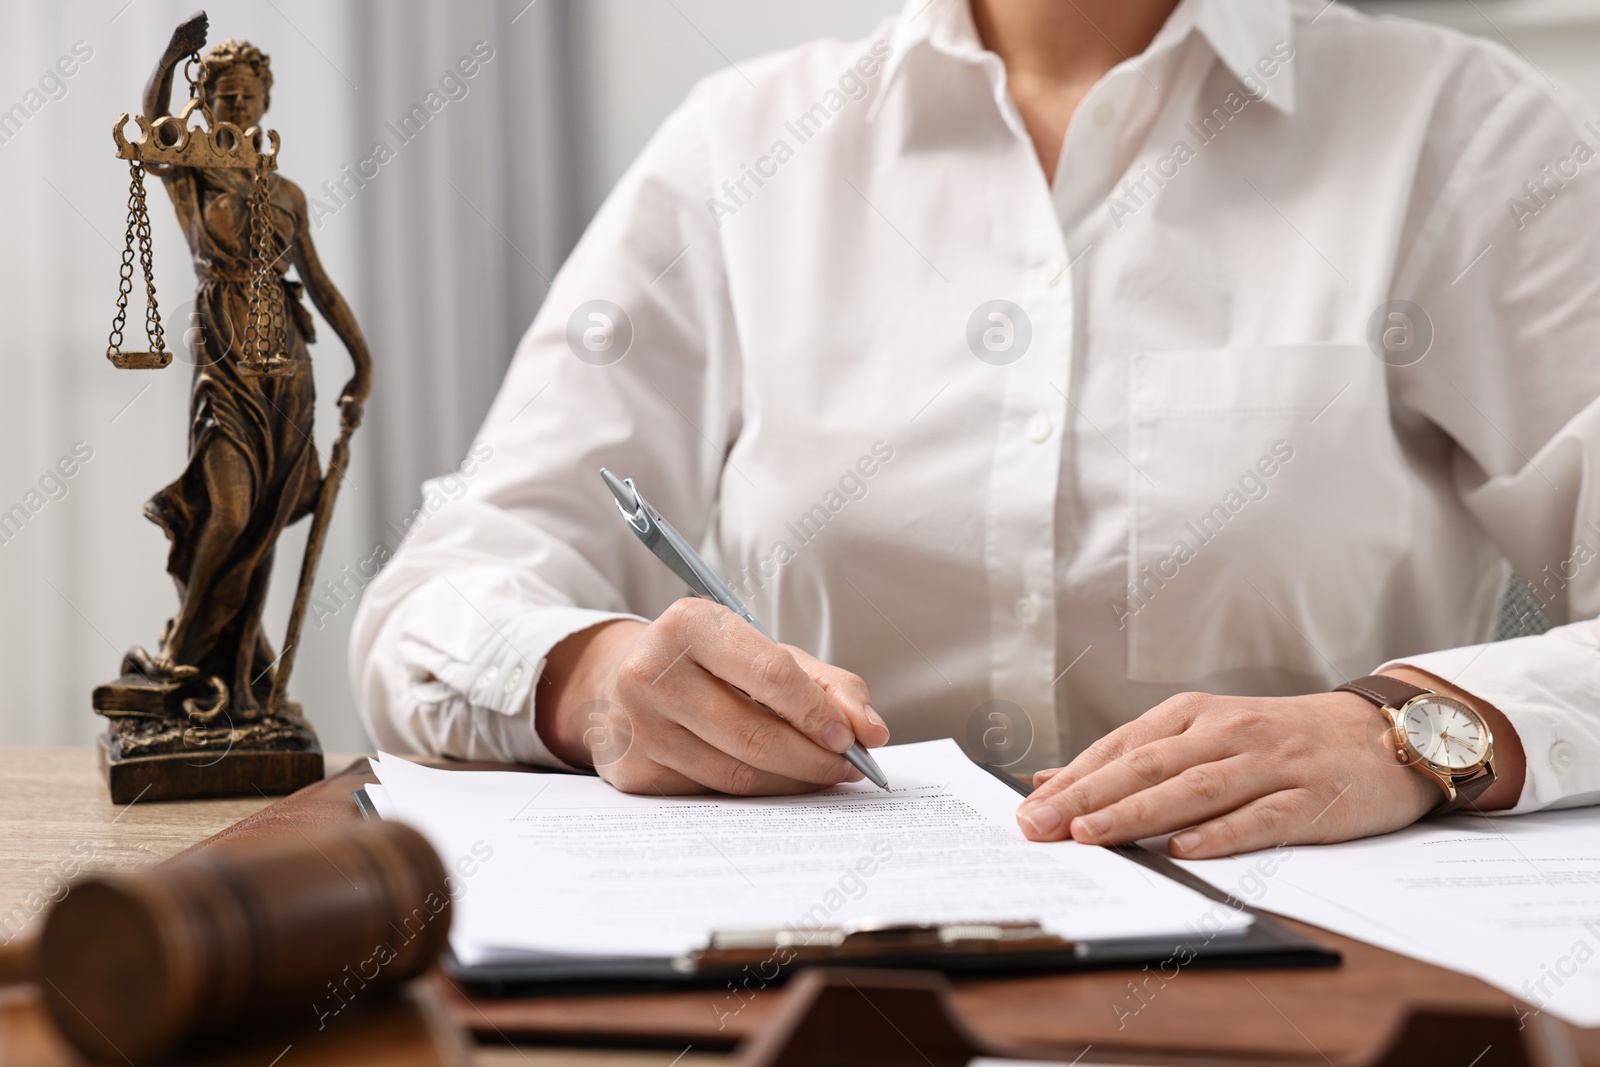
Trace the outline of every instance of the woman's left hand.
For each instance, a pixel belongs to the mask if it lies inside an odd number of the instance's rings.
[[[1034,791],[1017,812],[1023,833],[1033,840],[1073,839],[1090,844],[1118,844],[1176,831],[1168,847],[1179,858],[1209,858],[1286,844],[1323,843],[1385,833],[1408,825],[1443,802],[1442,787],[1399,762],[1390,739],[1388,718],[1370,702],[1350,692],[1275,698],[1250,698],[1188,693],[1175,696],[1099,740],[1063,769],[1038,772]]]

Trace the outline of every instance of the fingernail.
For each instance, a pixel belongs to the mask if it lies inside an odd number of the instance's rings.
[[[1020,811],[1019,816],[1037,836],[1046,836],[1054,832],[1061,826],[1062,816],[1054,807],[1046,804],[1040,804]]]
[[[1112,818],[1104,812],[1096,812],[1076,818],[1073,825],[1074,837],[1080,829],[1086,835],[1102,837],[1110,830],[1112,823]]]
[[[1190,852],[1197,848],[1202,842],[1202,834],[1196,830],[1189,830],[1178,834],[1171,838],[1170,844],[1174,850],[1181,852]]]
[[[864,708],[866,716],[870,722],[877,726],[887,729],[886,723],[884,721],[871,705],[867,704]]]
[[[851,731],[845,725],[838,723],[832,723],[826,727],[822,733],[822,739],[825,746],[836,752],[842,752],[850,748],[854,741]]]

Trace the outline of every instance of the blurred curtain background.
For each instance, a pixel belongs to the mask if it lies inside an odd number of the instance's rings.
[[[820,36],[861,37],[900,6],[897,0],[368,0],[216,0],[208,5],[212,40],[246,38],[270,54],[276,83],[266,124],[283,134],[282,171],[313,197],[314,238],[329,273],[354,308],[375,354],[377,380],[319,573],[320,617],[309,621],[292,688],[331,751],[366,748],[344,670],[356,570],[398,541],[425,478],[451,470],[460,459],[554,273],[616,178],[698,77],[744,58]],[[138,112],[143,85],[176,23],[194,11],[194,0],[86,0],[66,5],[0,0],[0,511],[42,503],[18,531],[0,530],[0,744],[86,744],[98,730],[88,691],[114,676],[127,646],[153,643],[175,603],[161,531],[139,515],[144,501],[183,467],[189,378],[179,345],[196,283],[165,192],[149,183],[158,293],[177,363],[163,372],[115,371],[104,359],[125,225],[129,170],[114,157],[109,125],[119,111]],[[1567,80],[1600,106],[1600,4],[1593,0],[1419,0],[1360,5],[1444,21],[1509,43],[1549,76]],[[318,323],[319,444],[325,452],[337,422],[332,403],[350,368],[332,331]],[[279,646],[305,537],[304,523],[282,539],[267,623]],[[127,338],[138,346],[142,301],[136,286]],[[447,79],[462,56],[479,60],[472,78]],[[389,157],[364,177],[380,140]],[[328,595],[324,581],[343,582],[348,596]],[[428,121],[401,122],[420,106]]]

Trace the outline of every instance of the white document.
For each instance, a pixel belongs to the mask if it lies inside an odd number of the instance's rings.
[[[894,790],[886,794],[867,782],[844,784],[813,795],[781,798],[649,797],[624,794],[593,776],[433,770],[385,754],[372,762],[383,787],[371,791],[381,813],[419,828],[452,871],[455,906],[451,944],[462,963],[546,956],[679,956],[705,946],[712,931],[832,927],[858,922],[1036,921],[1055,934],[1075,940],[1242,932],[1251,918],[1109,851],[1072,842],[1028,843],[1014,825],[1019,796],[969,760],[954,742],[946,740],[878,749],[875,753]]]
[[[1600,1026],[1600,809],[1591,808],[1503,817],[1456,816],[1424,822],[1386,836],[1324,846],[1293,846],[1226,859],[1182,862],[1183,867],[1249,903],[1419,959],[1471,974],[1578,1026]]]

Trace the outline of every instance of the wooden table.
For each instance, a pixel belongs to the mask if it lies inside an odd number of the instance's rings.
[[[136,803],[122,808],[110,802],[93,748],[0,747],[0,941],[9,940],[31,925],[77,870],[126,870],[142,868],[174,854],[268,805],[274,797]],[[480,1046],[473,1062],[484,1067],[543,1067],[557,1064],[578,1067],[680,1067],[726,1062],[725,1056],[688,1050],[611,1050]],[[354,754],[328,755],[326,767],[336,772],[358,757]]]
[[[1344,965],[1336,969],[1193,971],[1177,981],[1159,984],[1131,1022],[1111,1009],[1128,999],[1133,982],[1151,990],[1149,975],[1134,971],[1084,972],[1041,979],[1001,978],[956,982],[954,1007],[974,1030],[990,1039],[1058,1049],[1068,1040],[1105,1050],[1150,1048],[1228,1051],[1240,1057],[1287,1057],[1334,1065],[1365,1061],[1412,1003],[1505,1012],[1511,998],[1473,977],[1441,969],[1294,922],[1288,923],[1343,953]],[[127,870],[155,863],[256,812],[270,802],[264,798],[111,805],[92,749],[0,747],[0,941],[19,933],[77,869]],[[588,1049],[541,1046],[479,1046],[473,1062],[498,1067],[574,1064],[592,1067],[678,1067],[727,1062],[727,1057],[690,1044],[688,1035],[682,1045],[653,1049]],[[608,997],[552,996],[549,1009],[582,1033],[584,1020],[614,1020],[617,1005]],[[1573,1032],[1583,1064],[1600,1067],[1600,1030]],[[776,990],[757,999],[745,1015],[759,1029],[778,1004]],[[358,757],[329,755],[326,766],[337,773]]]

